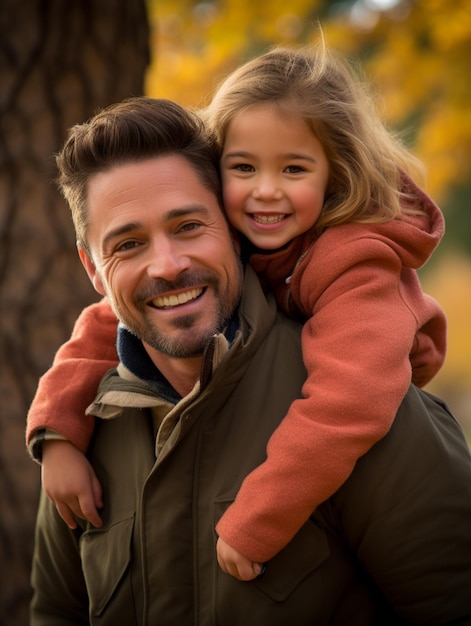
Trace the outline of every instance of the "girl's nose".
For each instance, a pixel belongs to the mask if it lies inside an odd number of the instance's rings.
[[[253,198],[258,200],[265,201],[277,200],[281,199],[283,193],[282,190],[278,184],[276,178],[266,176],[259,179],[253,189],[252,194]]]

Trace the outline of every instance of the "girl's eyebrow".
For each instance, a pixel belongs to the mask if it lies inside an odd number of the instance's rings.
[[[288,159],[308,161],[312,163],[317,163],[316,159],[311,156],[307,154],[301,153],[287,153],[282,155],[282,157]]]
[[[248,152],[244,151],[233,151],[225,154],[223,158],[236,158],[234,157],[242,158],[246,158],[252,156],[252,154]]]
[[[316,159],[309,155],[302,153],[288,153],[279,155],[284,159],[302,160],[307,161],[313,163],[317,163]],[[254,156],[252,153],[244,151],[235,151],[226,153],[223,157],[223,160],[231,158],[253,158]]]

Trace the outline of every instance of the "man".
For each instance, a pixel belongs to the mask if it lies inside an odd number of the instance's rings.
[[[120,366],[105,377],[90,412],[99,418],[88,456],[104,489],[103,526],[98,529],[78,519],[78,529],[69,529],[43,493],[38,518],[32,577],[34,592],[30,625],[240,625],[300,626],[316,624],[358,625],[471,623],[471,458],[459,428],[441,402],[411,386],[389,435],[360,460],[346,484],[316,511],[290,544],[269,563],[264,575],[247,584],[221,572],[215,558],[215,523],[235,496],[244,477],[264,459],[266,443],[293,400],[300,396],[305,374],[301,356],[300,327],[277,312],[273,300],[264,295],[251,269],[243,271],[220,205],[215,153],[194,117],[169,101],[138,98],[112,107],[87,124],[73,129],[61,156],[61,183],[71,206],[78,236],[80,257],[98,293],[106,294],[123,326],[119,332]]]

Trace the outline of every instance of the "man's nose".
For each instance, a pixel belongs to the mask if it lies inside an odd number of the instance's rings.
[[[167,280],[174,280],[181,272],[186,270],[190,267],[191,263],[190,259],[182,245],[178,245],[167,240],[159,240],[150,247],[148,252],[147,267],[147,272],[150,278],[163,278]]]

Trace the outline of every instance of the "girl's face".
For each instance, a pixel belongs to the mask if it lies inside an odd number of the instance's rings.
[[[221,159],[224,205],[229,220],[234,227],[245,235],[258,248],[269,250],[280,248],[294,238],[310,229],[316,221],[322,209],[329,176],[329,164],[322,146],[301,117],[284,113],[271,103],[252,106],[236,114],[229,124]]]

